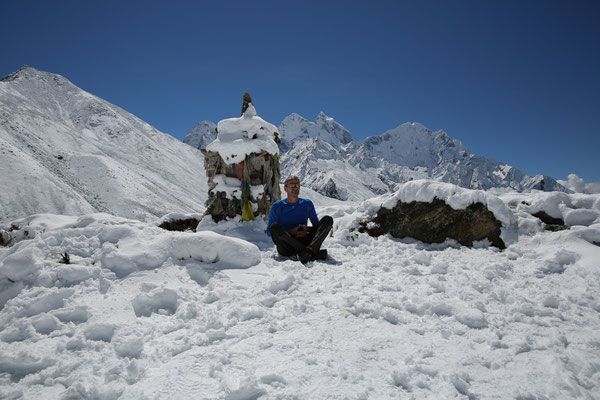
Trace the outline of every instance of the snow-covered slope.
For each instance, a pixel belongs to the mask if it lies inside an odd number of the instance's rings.
[[[314,200],[319,216],[330,214],[335,220],[333,235],[324,242],[331,257],[326,261],[305,264],[278,256],[264,232],[266,221],[207,223],[197,233],[168,232],[142,222],[97,213],[78,217],[39,215],[11,222],[30,235],[17,237],[15,246],[0,249],[0,399],[273,399],[404,398],[427,399],[595,399],[600,391],[598,331],[600,327],[600,269],[600,195],[532,192],[512,193],[475,191],[426,180],[404,184],[395,192],[359,204],[332,200],[302,187],[303,195]],[[485,202],[513,236],[505,252],[489,247],[463,248],[452,242],[430,246],[410,239],[398,240],[386,235],[374,238],[357,231],[357,222],[376,211],[381,204],[392,206],[395,201],[430,200],[436,195],[458,209],[475,200]],[[541,210],[574,223],[570,230],[549,233],[531,213]],[[60,263],[67,251],[71,263]]]
[[[24,67],[0,81],[0,182],[3,189],[0,193],[1,222],[38,213],[52,213],[78,215],[94,212],[105,212],[129,218],[146,219],[172,212],[202,212],[207,195],[207,189],[202,156],[200,152],[159,131],[126,111],[80,89],[61,76],[28,67]]]

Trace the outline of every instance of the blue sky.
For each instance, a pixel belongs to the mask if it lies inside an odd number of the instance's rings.
[[[313,121],[321,110],[345,126],[356,140],[382,133],[405,122],[419,122],[434,130],[442,129],[465,144],[472,152],[513,165],[531,176],[541,172],[563,180],[571,172],[589,181],[600,181],[600,2],[596,1],[294,1],[149,1],[137,2],[33,1],[2,4],[0,75],[5,76],[25,64],[63,75],[80,87],[119,106],[180,139],[202,119],[218,120],[239,115],[243,92],[250,92],[260,116],[277,125],[293,111]]]

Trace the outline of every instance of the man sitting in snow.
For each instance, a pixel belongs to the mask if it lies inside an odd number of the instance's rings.
[[[307,199],[299,198],[300,188],[300,179],[296,176],[288,176],[284,183],[284,189],[288,198],[275,202],[272,206],[267,227],[267,234],[271,237],[277,248],[278,253],[284,256],[298,255],[299,260],[304,264],[312,260],[323,260],[327,258],[327,250],[320,248],[326,237],[332,229],[333,221],[332,217],[326,216],[319,220],[312,202]],[[311,228],[306,225],[309,217],[312,224]]]

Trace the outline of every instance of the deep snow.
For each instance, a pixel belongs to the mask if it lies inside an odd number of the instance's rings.
[[[202,222],[195,234],[164,231],[152,224],[101,214],[69,217],[44,214],[13,222],[21,228],[10,233],[16,245],[0,249],[0,294],[4,306],[0,312],[0,398],[153,398],[221,398],[230,399],[283,398],[497,398],[548,399],[598,398],[600,383],[600,246],[600,195],[468,191],[451,185],[423,181],[411,183],[396,193],[361,203],[338,202],[303,188],[304,195],[314,200],[319,214],[335,217],[334,233],[325,243],[331,258],[325,262],[300,263],[277,255],[265,233],[265,221]],[[429,246],[411,239],[375,238],[356,232],[357,221],[373,213],[379,205],[441,195],[456,208],[472,199],[485,200],[502,218],[503,232],[512,232],[513,240],[503,252],[482,243],[472,250],[451,242]],[[565,218],[586,212],[569,231],[549,232],[530,213],[539,210]],[[69,253],[71,264],[60,264],[64,251]]]

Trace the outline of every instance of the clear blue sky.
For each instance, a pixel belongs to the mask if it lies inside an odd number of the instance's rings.
[[[426,1],[167,1],[56,1],[2,2],[0,75],[4,76],[26,64],[67,77],[78,86],[121,107],[180,139],[202,119],[218,120],[239,115],[243,92],[250,92],[260,116],[277,125],[293,111],[313,121],[321,110],[345,126],[356,140],[380,134],[405,122],[420,122],[434,130],[442,129],[476,153],[513,165],[528,174],[544,173],[563,180],[571,172],[589,181],[600,181],[600,1]]]

